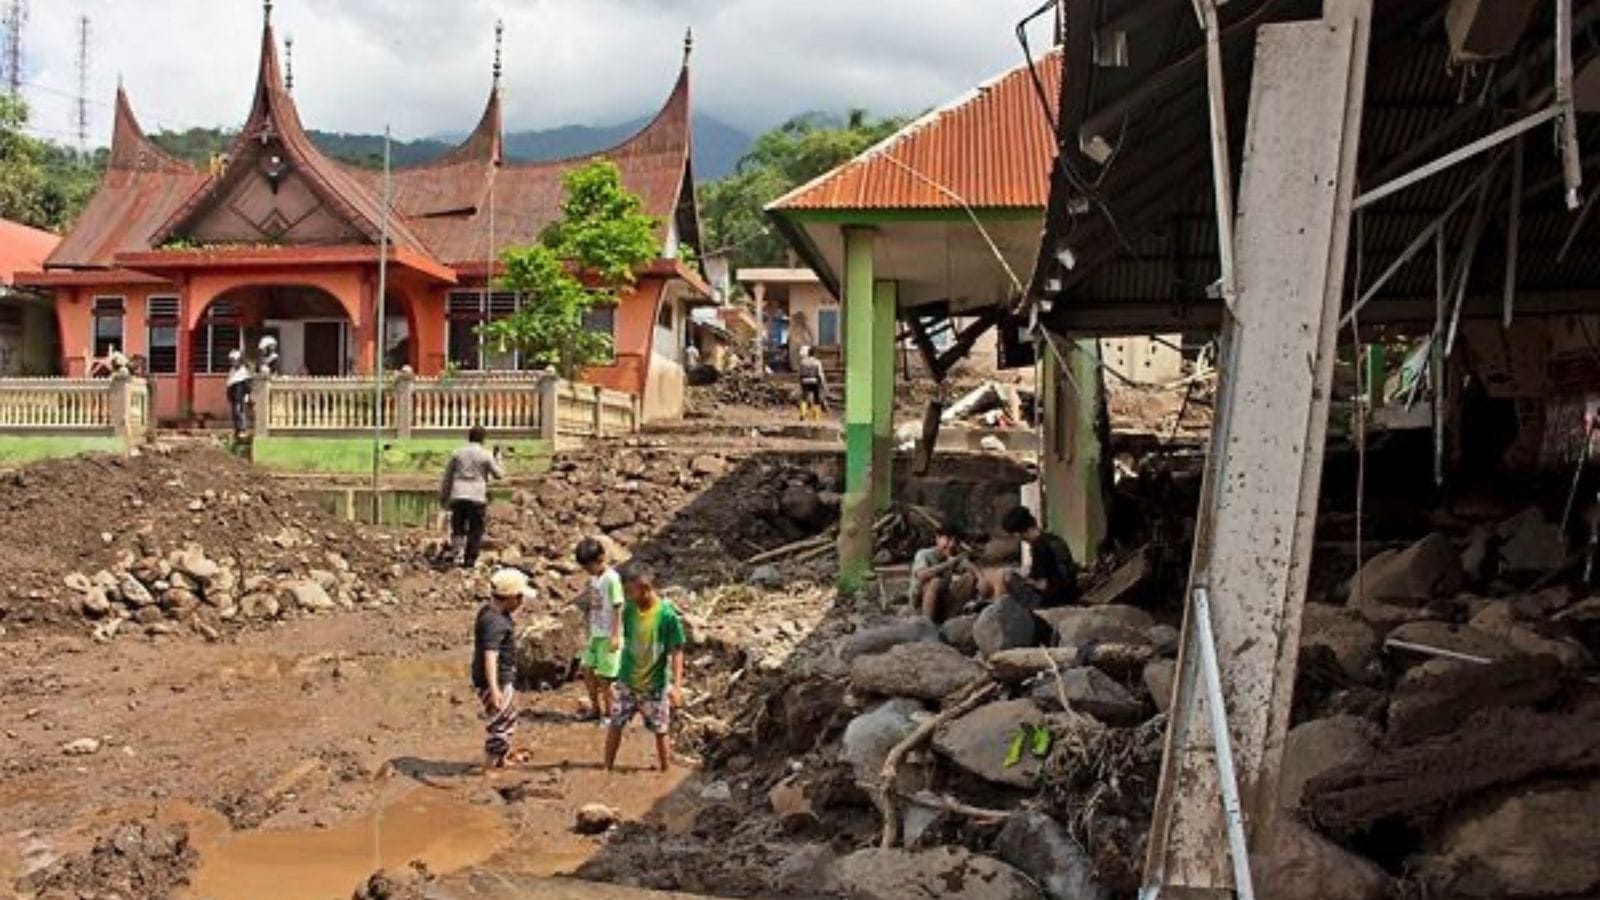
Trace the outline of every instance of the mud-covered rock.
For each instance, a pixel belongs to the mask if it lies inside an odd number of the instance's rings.
[[[958,768],[992,783],[1020,788],[1037,787],[1045,763],[1025,747],[1022,753],[1008,765],[1008,757],[1013,740],[1027,728],[1046,726],[1046,714],[1030,698],[992,702],[982,706],[941,726],[934,734],[933,748]]]
[[[1279,805],[1285,809],[1299,808],[1305,786],[1311,779],[1345,765],[1360,765],[1371,759],[1375,753],[1380,735],[1376,726],[1371,721],[1350,715],[1338,715],[1302,723],[1289,731],[1285,743],[1278,795]]]
[[[1442,896],[1480,898],[1589,896],[1600,887],[1600,793],[1600,780],[1582,782],[1552,782],[1513,792],[1483,807],[1464,810],[1454,815],[1432,841],[1435,850],[1426,856],[1421,869]]]
[[[1041,811],[1015,812],[1007,819],[996,840],[995,851],[1000,859],[1025,873],[1053,900],[1106,900],[1110,893],[1096,878],[1093,862],[1062,825]]]
[[[1346,850],[1289,816],[1284,816],[1274,825],[1267,852],[1254,855],[1251,861],[1257,896],[1274,900],[1380,900],[1387,895],[1389,879],[1374,863]]]
[[[911,697],[931,701],[937,701],[983,678],[985,674],[983,667],[947,645],[934,641],[921,641],[897,645],[884,653],[862,656],[855,659],[850,668],[850,682],[853,690],[866,695]]]
[[[939,900],[944,897],[965,900],[1040,900],[1041,896],[1024,874],[1008,864],[961,848],[947,846],[923,851],[875,848],[860,850],[839,859],[833,866],[829,887],[840,895],[855,900]]]
[[[1020,604],[1008,598],[1003,598],[984,607],[973,624],[972,638],[980,654],[986,657],[1005,650],[1032,645],[1036,621],[1032,613]]]

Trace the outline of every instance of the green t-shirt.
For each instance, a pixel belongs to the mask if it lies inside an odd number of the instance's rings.
[[[668,601],[658,599],[648,612],[641,612],[633,602],[626,603],[623,614],[624,647],[618,679],[637,692],[659,693],[666,688],[669,675],[669,660],[672,653],[684,645],[685,639],[682,623],[677,611]]]

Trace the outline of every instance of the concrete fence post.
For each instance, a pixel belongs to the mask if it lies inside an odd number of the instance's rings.
[[[553,374],[544,374],[539,383],[539,416],[538,431],[541,439],[551,442],[552,448],[557,437],[559,406],[559,393],[560,379]]]
[[[251,392],[253,423],[253,437],[267,437],[270,432],[271,375],[264,373],[254,375]]]
[[[591,429],[592,436],[596,438],[604,438],[603,419],[604,389],[597,385],[591,385],[593,401]]]
[[[393,386],[393,420],[392,424],[397,440],[410,440],[414,423],[414,400],[415,374],[407,368],[402,370],[395,376]],[[376,415],[382,416],[381,404]]]
[[[131,375],[125,370],[118,370],[111,375],[108,384],[108,396],[107,411],[113,436],[125,442],[129,440],[132,432],[131,388]]]

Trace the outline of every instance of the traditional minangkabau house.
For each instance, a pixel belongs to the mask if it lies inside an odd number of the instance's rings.
[[[230,349],[255,347],[264,334],[278,337],[284,375],[370,375],[376,364],[380,240],[388,231],[384,340],[386,369],[409,365],[418,375],[529,369],[517,352],[484,343],[477,326],[513,312],[524,298],[487,286],[504,271],[498,259],[507,248],[530,245],[560,213],[563,174],[595,157],[610,159],[649,214],[659,218],[660,253],[616,306],[594,310],[590,327],[610,330],[615,339],[615,362],[586,371],[582,380],[637,395],[646,418],[677,416],[683,404],[682,354],[690,307],[710,295],[700,274],[680,258],[679,248],[699,243],[691,164],[689,42],[676,83],[658,114],[636,134],[616,146],[587,157],[543,162],[505,160],[498,45],[491,92],[479,123],[457,147],[434,161],[393,170],[391,215],[384,222],[382,173],[329,158],[314,145],[303,127],[277,53],[268,0],[253,105],[224,163],[202,171],[164,151],[144,135],[120,86],[108,170],[83,213],[41,270],[18,280],[53,292],[61,339],[60,373],[81,377],[115,349],[141,360],[155,382],[157,421],[225,416],[224,382]]]

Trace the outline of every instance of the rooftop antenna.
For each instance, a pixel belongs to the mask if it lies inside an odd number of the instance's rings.
[[[686,28],[684,40],[684,64],[687,65],[692,53],[694,42],[692,26]]]
[[[497,20],[495,27],[495,38],[494,55],[492,72],[494,88],[497,92],[500,88],[503,70],[502,54],[504,26],[503,20]]]
[[[274,3],[273,0],[264,0],[264,24],[270,25],[272,12]]]
[[[79,18],[79,42],[77,59],[78,79],[78,93],[76,99],[76,127],[79,157],[86,157],[88,150],[89,104],[88,99],[90,60],[90,17],[85,14]]]
[[[286,92],[292,93],[294,85],[293,52],[294,42],[293,36],[286,36],[285,41],[285,88]]]
[[[0,71],[4,76],[6,89],[9,95],[14,98],[20,97],[23,77],[23,53],[22,34],[28,15],[26,0],[7,0],[4,15],[0,20],[5,32],[5,41],[0,61]]]

